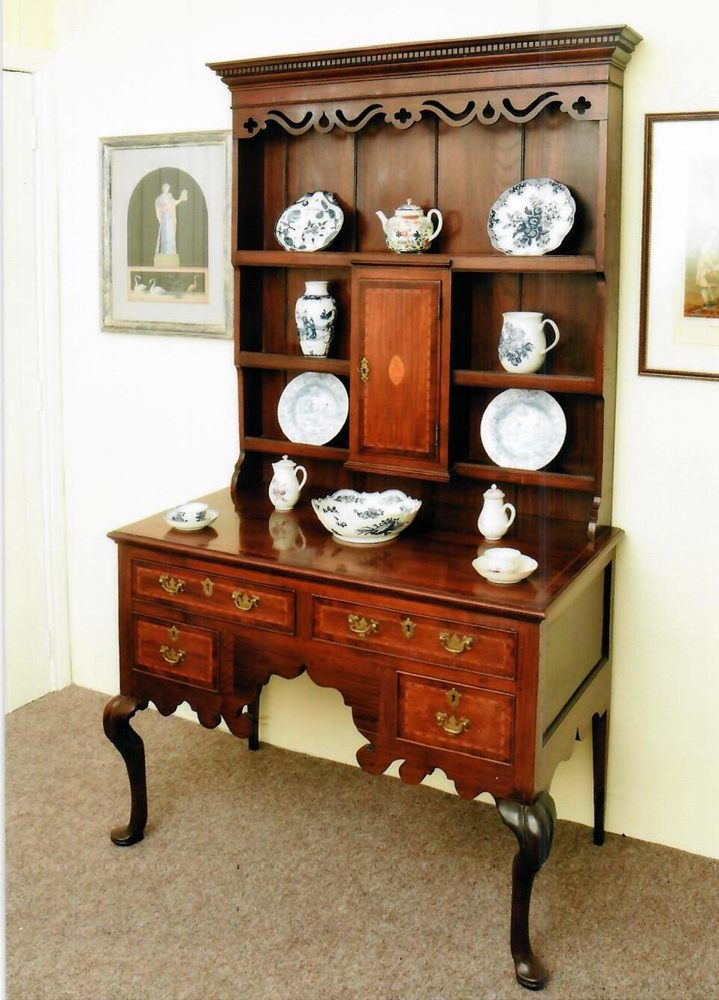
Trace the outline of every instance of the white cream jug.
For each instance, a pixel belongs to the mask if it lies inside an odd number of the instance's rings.
[[[274,474],[269,487],[269,497],[276,510],[281,511],[291,510],[299,498],[300,492],[306,482],[307,474],[306,469],[302,466],[298,466],[285,455],[281,459],[273,464]],[[298,481],[298,475],[301,471],[304,475],[301,482]]]
[[[514,521],[517,512],[512,504],[504,501],[505,493],[494,484],[489,488],[484,494],[484,504],[478,519],[478,528],[481,534],[489,541],[495,541],[502,538]]]

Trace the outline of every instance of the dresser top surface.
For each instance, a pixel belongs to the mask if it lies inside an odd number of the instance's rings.
[[[233,496],[229,488],[198,498],[220,512],[213,526],[196,532],[181,532],[168,527],[160,513],[109,533],[117,543],[128,543],[176,554],[260,569],[427,598],[445,600],[497,613],[543,620],[551,604],[589,565],[615,547],[624,532],[614,528],[599,528],[595,542],[588,542],[584,523],[517,516],[516,525],[500,544],[517,548],[538,561],[539,567],[530,578],[516,585],[502,586],[486,582],[474,569],[471,562],[493,543],[486,543],[469,521],[469,512],[439,509],[431,526],[418,520],[394,541],[372,546],[353,546],[337,543],[317,520],[306,492],[295,510],[276,515],[263,488],[246,489]],[[278,527],[282,528],[283,541],[278,541]],[[465,531],[457,527],[464,519]]]

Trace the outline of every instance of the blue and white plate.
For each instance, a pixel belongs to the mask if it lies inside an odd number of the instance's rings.
[[[316,445],[326,444],[338,434],[347,420],[349,405],[347,390],[339,378],[329,373],[305,372],[289,381],[281,394],[278,405],[278,421],[285,436],[292,442]]]
[[[496,396],[487,406],[482,417],[480,429],[481,440],[488,457],[500,467],[530,470],[539,470],[552,461],[564,444],[567,428],[566,417],[559,403],[547,392],[540,390],[509,389]]]
[[[563,184],[550,178],[535,178],[521,181],[504,191],[491,208],[487,228],[493,247],[505,254],[531,256],[542,255],[559,247],[574,223],[576,204],[568,188]]]
[[[319,251],[330,245],[342,228],[344,215],[334,194],[329,192],[318,191],[305,193],[281,214],[275,225],[275,237],[283,248],[290,251]]]

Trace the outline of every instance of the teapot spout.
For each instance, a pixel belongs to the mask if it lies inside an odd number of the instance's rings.
[[[383,230],[386,226],[387,222],[387,218],[382,211],[377,211],[376,214],[380,220],[383,228]]]

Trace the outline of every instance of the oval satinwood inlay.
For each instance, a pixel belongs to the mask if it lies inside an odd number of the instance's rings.
[[[389,364],[388,370],[389,378],[395,386],[399,386],[403,380],[405,375],[405,367],[403,361],[398,355],[394,355]]]

